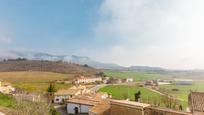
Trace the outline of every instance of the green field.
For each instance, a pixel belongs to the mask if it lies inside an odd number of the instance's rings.
[[[12,83],[13,86],[20,89],[30,92],[34,92],[41,93],[45,92],[47,88],[49,85],[49,83],[58,80],[71,80],[73,77],[73,75],[67,74],[56,73],[50,72],[35,72],[31,71],[33,72],[0,72],[0,79],[1,79],[8,82]],[[56,84],[56,87],[57,89],[62,88],[68,88],[72,85],[70,84]]]
[[[134,94],[139,91],[141,92],[141,100],[144,102],[151,98],[159,98],[160,96],[159,94],[154,92],[142,87],[133,86],[123,85],[112,85],[104,87],[99,90],[101,92],[106,92],[112,95],[113,98],[118,99],[125,99],[124,96],[125,95],[127,94],[129,99],[132,100],[134,100]]]
[[[157,93],[143,87],[132,86],[124,85],[109,85],[111,86],[107,86],[100,89],[99,92],[106,92],[110,94],[111,94],[114,99],[126,99],[124,95],[128,95],[128,98],[132,101],[134,101],[134,94],[139,91],[141,92],[141,102],[146,103],[147,103],[155,105],[156,104],[158,106],[165,107],[165,105],[162,100],[163,98],[164,100],[164,97]],[[182,105],[184,109],[188,107],[187,102],[179,100],[177,100],[177,104]]]
[[[167,93],[176,97],[179,98],[179,99],[187,102],[188,100],[188,95],[190,92],[191,91],[198,91],[203,92],[204,90],[204,81],[195,81],[193,85],[173,85],[175,84],[167,85],[161,85],[160,87],[160,91]],[[172,89],[178,89],[178,91],[172,91]]]
[[[136,80],[142,81],[147,80],[163,79],[170,79],[172,76],[165,74],[148,73],[137,72],[129,71],[122,72],[120,71],[115,71],[107,70],[103,72],[105,73],[104,74],[109,77],[113,77],[126,78],[130,77],[135,79]]]
[[[14,107],[15,103],[15,100],[11,97],[9,97],[1,93],[0,94],[0,106],[9,107]]]

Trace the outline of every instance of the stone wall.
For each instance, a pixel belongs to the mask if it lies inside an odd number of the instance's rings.
[[[187,113],[182,111],[177,111],[169,109],[165,109],[157,107],[147,107],[147,109],[146,107],[144,111],[145,115],[193,115],[191,113]]]
[[[143,115],[143,110],[141,109],[139,109],[132,107],[125,106],[113,104],[112,103],[110,111],[110,115]]]

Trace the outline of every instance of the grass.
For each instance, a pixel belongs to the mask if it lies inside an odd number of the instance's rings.
[[[8,82],[13,83],[11,84],[17,88],[30,92],[34,92],[41,93],[45,92],[47,88],[48,87],[50,82],[52,82],[56,80],[71,80],[73,77],[73,75],[69,74],[65,74],[49,72],[41,72],[35,71],[37,72],[31,71],[33,72],[0,72],[0,79],[4,80]],[[56,84],[56,87],[57,89],[62,88],[68,88],[72,85],[70,84]]]
[[[136,72],[130,71],[125,71],[123,72],[119,71],[115,71],[107,70],[103,72],[105,73],[104,74],[109,77],[117,77],[122,78],[126,78],[130,77],[135,79],[133,80],[143,81],[148,80],[163,79],[171,78],[171,76],[166,74],[167,75],[163,74],[149,73]]]
[[[204,90],[204,81],[197,81],[192,85],[177,85],[173,84],[167,85],[162,85],[158,87],[160,87],[160,91],[163,92],[164,92],[179,99],[180,101],[181,99],[181,104],[182,104],[184,108],[188,107],[188,96],[191,90],[192,91],[198,91],[203,92]],[[177,89],[180,91],[172,91],[172,89]]]
[[[160,86],[160,90],[163,92],[165,92],[178,98],[181,100],[186,101],[187,103],[188,99],[188,95],[190,92],[191,91],[199,91],[203,92],[204,90],[204,81],[197,81],[192,85],[176,85],[172,84],[168,85],[162,85]],[[172,91],[172,89],[177,89],[180,91]]]
[[[24,90],[30,92],[41,93],[45,93],[50,83],[24,83],[20,84],[14,84],[14,87]],[[65,89],[71,87],[71,84],[55,84],[56,89]]]
[[[0,106],[9,107],[14,107],[15,103],[15,100],[11,97],[5,95],[1,93],[0,94]]]
[[[30,72],[29,71],[27,72],[0,72],[0,79],[4,80],[8,82],[15,83],[25,83],[30,82],[28,83],[35,82],[33,83],[40,82],[48,82],[57,80],[70,79],[72,78],[72,75],[68,74],[55,73],[51,72],[37,72],[39,71],[32,72],[34,71]]]
[[[111,94],[114,99],[118,99],[121,100],[126,99],[124,95],[124,94],[128,94],[128,98],[132,101],[134,101],[134,94],[139,91],[141,92],[141,102],[145,103],[156,104],[160,103],[160,105],[158,106],[165,107],[165,105],[162,100],[163,97],[159,94],[143,87],[132,86],[124,85],[109,85],[111,86],[107,86],[100,89],[99,92],[106,92],[110,94]],[[185,101],[179,101],[178,99],[177,103],[182,105],[184,109],[188,107],[188,103]]]
[[[159,94],[145,88],[141,87],[134,86],[122,85],[112,85],[104,87],[99,90],[101,92],[106,92],[111,94],[113,98],[118,99],[125,99],[124,94],[128,94],[128,98],[129,96],[130,100],[134,100],[134,94],[139,91],[141,92],[141,100],[144,102],[148,100],[146,99],[155,98],[159,98],[160,96]]]

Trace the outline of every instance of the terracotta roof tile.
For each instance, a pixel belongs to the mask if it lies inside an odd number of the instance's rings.
[[[191,107],[191,110],[194,111],[200,111],[204,112],[204,92],[191,92],[189,96],[189,103]]]

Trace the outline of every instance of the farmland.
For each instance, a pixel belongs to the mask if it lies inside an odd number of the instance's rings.
[[[135,79],[136,80],[142,81],[147,80],[162,79],[167,79],[167,78],[169,79],[173,76],[165,74],[149,73],[136,72],[130,71],[123,71],[125,72],[119,71],[113,71],[107,70],[103,72],[105,73],[104,74],[109,77],[115,77],[124,78],[131,77]]]
[[[1,79],[8,82],[13,83],[11,84],[17,88],[22,89],[29,92],[36,92],[40,93],[45,92],[47,87],[48,87],[50,82],[52,82],[56,80],[70,80],[74,77],[73,76],[72,74],[65,74],[49,72],[41,72],[35,71],[37,72],[0,72],[0,79]],[[70,84],[56,84],[56,88],[69,88],[70,86]]]
[[[113,98],[118,99],[125,99],[124,95],[128,94],[127,95],[127,97],[131,99],[129,100],[134,100],[134,94],[139,91],[141,92],[141,100],[144,101],[145,101],[151,98],[159,98],[160,96],[159,94],[154,92],[142,87],[133,86],[123,85],[111,85],[100,89],[99,91],[102,92],[108,92],[106,93],[112,94]]]
[[[173,84],[169,85],[161,85],[160,88],[161,91],[164,92],[168,93],[168,94],[176,97],[180,99],[181,100],[183,100],[187,102],[188,100],[188,95],[190,91],[204,91],[204,81],[195,81],[193,85],[177,85]],[[173,89],[177,89],[177,91],[173,91]]]
[[[165,107],[165,105],[163,101],[161,100],[163,100],[163,96],[162,96],[158,93],[152,91],[143,87],[132,86],[126,85],[109,85],[111,86],[107,86],[100,89],[99,92],[106,92],[110,94],[111,94],[114,99],[126,99],[127,97],[131,100],[134,101],[134,94],[139,91],[141,92],[141,102],[153,104],[153,105],[155,104],[159,104],[159,106],[164,107]],[[187,108],[188,105],[187,101],[179,100],[177,100],[177,103],[182,105],[185,108]]]

